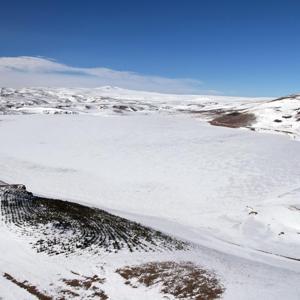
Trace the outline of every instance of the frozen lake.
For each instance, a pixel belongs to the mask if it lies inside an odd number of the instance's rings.
[[[300,144],[283,136],[259,134],[243,130],[237,130],[210,126],[205,123],[183,117],[149,116],[126,116],[100,117],[84,115],[68,116],[58,116],[33,115],[29,116],[2,116],[0,126],[1,147],[0,152],[0,178],[11,183],[23,183],[32,191],[38,194],[72,200],[107,209],[142,216],[139,220],[147,222],[147,217],[153,217],[181,225],[194,231],[205,232],[222,240],[252,248],[293,257],[298,254],[300,224],[299,213],[289,207],[297,204],[297,189],[300,185]]]

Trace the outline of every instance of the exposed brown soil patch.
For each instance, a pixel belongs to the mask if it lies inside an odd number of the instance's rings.
[[[75,294],[80,294],[80,291],[92,291],[92,294],[88,297],[92,299],[97,299],[104,300],[109,299],[107,295],[105,293],[99,286],[105,282],[105,278],[101,278],[97,275],[91,276],[93,277],[84,276],[80,275],[81,279],[62,279],[62,281],[70,288],[74,290],[68,291]]]
[[[104,278],[101,278],[96,275],[92,276],[94,277],[86,277],[85,275],[84,279],[81,280],[77,279],[72,279],[68,280],[66,279],[61,280],[69,286],[74,287],[82,287],[88,290],[93,284],[94,283],[98,283],[102,284],[106,281],[105,280]]]
[[[187,300],[193,299],[198,300],[206,300],[217,299],[224,293],[224,288],[220,283],[214,274],[207,271],[197,266],[190,262],[184,262],[178,263],[169,261],[167,262],[154,262],[145,264],[138,266],[128,266],[116,271],[119,274],[126,280],[125,283],[131,285],[132,287],[136,287],[135,283],[139,283],[149,287],[156,285],[161,286],[161,293],[166,294],[173,295],[176,299]]]
[[[53,298],[39,291],[35,286],[31,284],[27,281],[23,281],[23,282],[16,280],[14,277],[7,273],[4,273],[3,277],[15,284],[21,288],[25,289],[27,291],[31,294],[37,297],[38,299],[43,300],[52,300]]]
[[[81,296],[79,294],[67,289],[63,289],[65,290],[61,290],[60,293],[62,296],[63,294],[63,298],[59,298],[62,300],[66,298],[64,297],[69,297],[65,299],[67,299]]]
[[[215,118],[209,122],[212,125],[217,126],[221,126],[233,128],[237,128],[250,126],[256,119],[255,115],[251,113],[234,112],[222,115]]]
[[[105,282],[105,278],[101,278],[97,275],[91,276],[87,276],[79,275],[79,278],[73,279],[60,279],[65,284],[65,288],[60,287],[56,289],[55,295],[50,296],[43,293],[35,286],[27,281],[19,281],[9,274],[8,273],[4,273],[3,277],[15,284],[19,287],[25,289],[27,292],[36,297],[40,300],[61,300],[72,299],[77,297],[81,297],[80,299],[84,299],[81,296],[88,292],[87,296],[84,298],[92,299],[96,299],[105,300],[109,299],[105,292],[101,289],[101,285]]]

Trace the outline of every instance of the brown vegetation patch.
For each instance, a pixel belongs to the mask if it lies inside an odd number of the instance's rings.
[[[99,286],[105,282],[105,278],[101,278],[97,275],[91,276],[93,277],[80,275],[77,272],[76,275],[78,275],[82,278],[78,279],[62,279],[62,281],[70,288],[74,290],[67,290],[70,292],[76,294],[80,294],[80,291],[84,292],[85,291],[91,291],[92,293],[88,296],[86,297],[93,299],[97,299],[104,300],[109,299],[107,295],[105,293]],[[75,271],[71,273],[75,274]]]
[[[83,299],[81,295],[85,295],[85,299],[96,299],[105,300],[110,299],[101,288],[99,285],[103,284],[105,282],[105,278],[101,278],[97,275],[92,276],[88,276],[78,275],[81,277],[78,279],[62,279],[61,281],[65,284],[65,288],[60,287],[56,288],[55,294],[50,296],[45,294],[38,290],[38,288],[27,281],[19,281],[9,274],[8,273],[4,273],[3,277],[15,284],[19,287],[24,289],[32,295],[36,296],[40,300],[55,300],[53,299],[61,300],[77,298]],[[51,283],[50,286],[54,286]]]
[[[90,298],[96,299],[105,300],[109,299],[107,295],[101,290],[102,291],[97,291],[92,294]]]
[[[61,290],[60,293],[60,294],[65,295],[72,298],[81,296],[79,294],[67,289],[63,289],[65,290]],[[62,299],[64,299],[63,297]]]
[[[4,273],[3,277],[15,284],[21,288],[25,289],[26,291],[35,296],[40,300],[52,300],[53,298],[45,294],[44,294],[37,289],[37,287],[31,284],[27,281],[23,281],[23,282],[16,280],[14,277],[7,273]]]
[[[102,284],[106,281],[105,280],[104,278],[101,278],[96,275],[92,276],[94,277],[90,277],[84,276],[84,279],[81,280],[77,279],[63,279],[62,281],[67,285],[73,287],[81,287],[86,289],[87,290],[92,287],[93,283],[98,283]]]
[[[238,111],[222,115],[215,118],[209,122],[212,125],[217,126],[221,126],[233,128],[237,128],[249,126],[253,123],[256,119],[255,115],[251,113],[247,113],[237,112]]]
[[[207,271],[197,266],[190,262],[184,262],[178,263],[169,261],[167,262],[153,262],[137,266],[127,266],[115,271],[119,274],[126,280],[125,283],[135,287],[135,283],[139,283],[149,287],[156,285],[161,286],[161,293],[172,295],[177,299],[186,300],[190,299],[203,300],[217,299],[223,294],[224,288],[213,273]]]

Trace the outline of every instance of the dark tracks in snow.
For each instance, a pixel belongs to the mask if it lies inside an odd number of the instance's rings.
[[[39,252],[45,252],[50,255],[77,253],[81,251],[90,251],[95,254],[106,252],[117,252],[123,249],[131,252],[138,251],[147,251],[182,250],[188,248],[188,244],[168,236],[158,231],[143,226],[139,224],[111,214],[103,210],[97,209],[66,201],[50,199],[35,196],[31,193],[27,191],[25,187],[21,185],[7,185],[0,187],[1,212],[2,218],[5,224],[23,235],[28,236],[34,248]]]

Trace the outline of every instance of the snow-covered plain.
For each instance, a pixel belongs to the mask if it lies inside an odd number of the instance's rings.
[[[148,254],[119,254],[113,257],[72,257],[64,260],[34,253],[25,237],[21,238],[2,226],[0,232],[0,271],[25,276],[28,281],[35,282],[45,289],[62,274],[68,276],[67,269],[86,275],[99,271],[96,266],[106,265],[106,278],[110,278],[104,287],[112,299],[162,299],[157,290],[149,289],[129,289],[113,271],[119,266],[157,259],[189,260],[215,271],[221,278],[226,288],[224,299],[299,299],[300,257],[300,144],[284,135],[273,135],[245,130],[214,127],[187,114],[178,113],[187,107],[185,101],[179,101],[178,97],[167,95],[163,102],[167,114],[155,113],[136,113],[120,114],[112,109],[103,113],[96,109],[89,113],[70,115],[16,115],[15,107],[12,113],[0,117],[0,179],[9,183],[22,183],[35,194],[78,202],[104,209],[194,243],[198,247],[190,252],[166,253],[155,256]],[[273,116],[267,119],[274,111],[287,117],[286,109],[292,117],[282,118],[286,127],[291,122],[292,136],[297,138],[299,130],[296,121],[297,99],[281,100],[276,104],[278,111],[274,110],[274,103],[264,99],[247,100],[219,98],[217,103],[213,98],[199,101],[216,109],[222,107],[242,107],[252,112],[257,111],[258,122],[252,126],[260,130],[282,126],[281,122],[273,122]],[[24,291],[12,289],[11,283],[0,277],[0,295],[8,299],[30,299]],[[134,108],[151,100],[155,108],[160,100],[145,93],[140,104],[138,97],[127,92],[126,99],[134,102]],[[116,100],[105,99],[111,108],[111,102],[124,99],[124,91],[108,90],[108,95]],[[33,107],[35,112],[45,113],[45,108],[38,104]],[[194,104],[200,107],[195,95]],[[162,112],[160,105],[154,112]],[[28,113],[28,108],[19,110]]]

